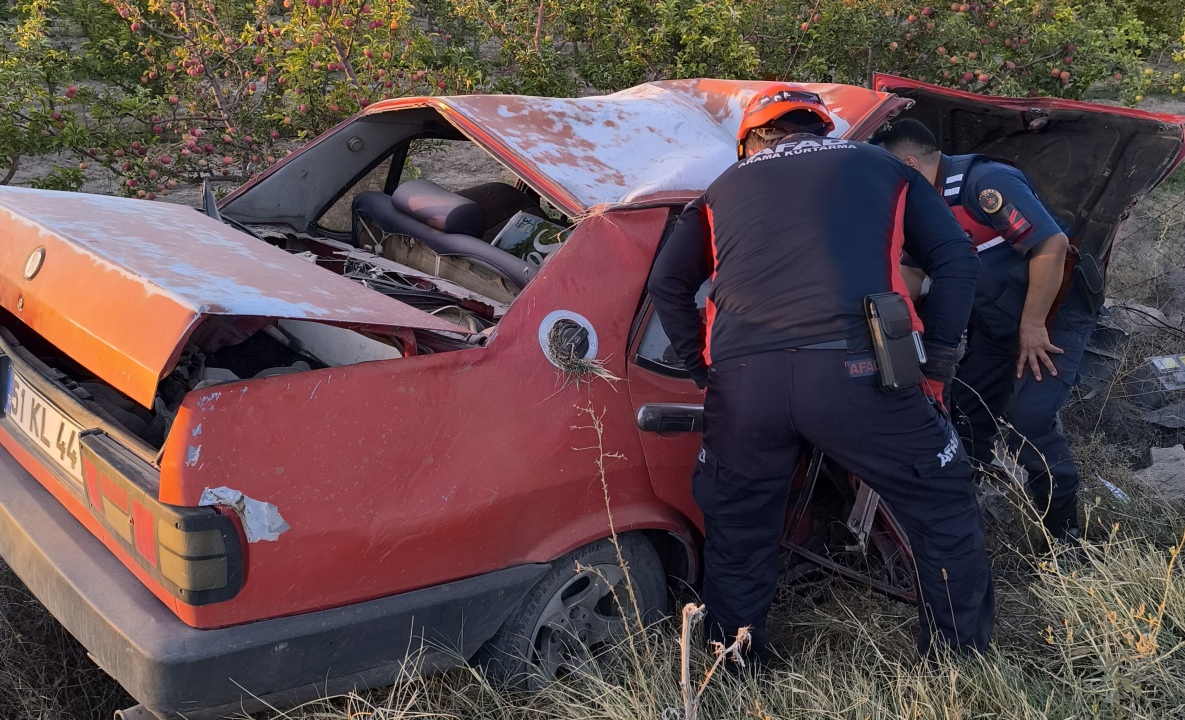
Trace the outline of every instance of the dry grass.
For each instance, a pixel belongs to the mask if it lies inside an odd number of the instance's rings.
[[[613,384],[621,379],[605,368],[605,360],[594,358],[587,358],[577,353],[574,345],[565,341],[560,330],[561,326],[558,322],[552,328],[547,337],[548,343],[548,355],[560,369],[561,381],[565,388],[590,384],[595,377],[605,380]]]
[[[1031,568],[1024,586],[1003,590],[1020,594],[1023,614],[1003,623],[994,649],[986,656],[928,666],[913,661],[911,633],[912,610],[835,585],[827,589],[825,599],[780,620],[795,637],[794,647],[776,670],[748,680],[717,672],[697,704],[699,718],[909,718],[974,718],[1061,719],[1074,717],[1139,718],[1180,717],[1185,708],[1185,663],[1180,654],[1185,632],[1185,580],[1176,564],[1180,546],[1158,547],[1116,532],[1102,543],[1088,543],[1081,567],[1059,570],[1050,563]],[[289,716],[337,720],[365,717],[377,720],[401,720],[412,717],[506,719],[555,718],[620,720],[657,717],[673,720],[684,716],[677,640],[670,633],[658,636],[640,665],[614,677],[594,674],[553,684],[533,695],[495,688],[471,670],[411,681],[385,692],[326,701]],[[700,653],[691,662],[702,678],[712,659]]]
[[[57,622],[20,582],[4,564],[0,561],[0,717],[9,720],[93,720],[110,718],[115,710],[135,704],[123,690],[88,659],[85,651]]]
[[[694,705],[699,719],[896,718],[912,720],[992,717],[1032,720],[1097,717],[1131,719],[1185,717],[1185,577],[1178,561],[1183,542],[1180,509],[1143,507],[1145,523],[1156,517],[1174,517],[1173,542],[1165,546],[1141,535],[1145,525],[1112,521],[1104,508],[1091,508],[1092,528],[1080,561],[1072,562],[1064,554],[1036,561],[998,536],[995,559],[1000,597],[1000,620],[995,645],[988,655],[927,665],[917,662],[913,649],[914,610],[839,582],[825,581],[780,597],[773,622],[782,658],[772,671],[748,679],[715,672]],[[393,689],[324,701],[283,716],[322,720],[433,718],[619,720],[639,718],[683,719],[687,710],[686,677],[698,686],[716,660],[693,647],[689,674],[681,669],[679,628],[673,624],[652,632],[649,642],[635,644],[632,663],[551,684],[532,694],[490,685],[474,670],[460,670],[441,676],[408,680]]]
[[[1125,224],[1115,244],[1108,276],[1108,295],[1117,298],[1131,298],[1158,308],[1175,307],[1178,311],[1185,310],[1185,168],[1179,168],[1153,193],[1141,202]]]
[[[1086,461],[1090,471],[1083,474],[1086,479],[1121,477],[1132,468],[1147,465],[1150,446],[1171,446],[1185,441],[1185,431],[1165,429],[1142,418],[1147,408],[1161,401],[1180,400],[1180,395],[1165,398],[1160,384],[1148,376],[1147,357],[1185,352],[1185,169],[1179,169],[1135,209],[1116,242],[1108,278],[1108,296],[1120,304],[1131,300],[1163,315],[1158,319],[1143,309],[1129,311],[1115,307],[1108,322],[1130,332],[1130,339],[1114,381],[1106,391],[1089,400],[1074,399],[1061,414],[1064,424],[1076,441],[1075,454]]]

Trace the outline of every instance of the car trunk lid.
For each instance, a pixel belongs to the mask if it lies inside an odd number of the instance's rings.
[[[459,327],[385,296],[183,206],[94,195],[0,187],[0,305],[65,354],[138,403],[151,408],[159,380],[170,372],[193,330],[207,316],[230,316],[309,321],[392,336],[409,328],[458,333]]]
[[[1106,264],[1119,226],[1136,203],[1158,185],[1182,159],[1185,152],[1185,117],[1053,98],[1000,98],[972,94],[884,74],[874,76],[874,88],[916,101],[902,116],[915,117],[934,130],[943,151],[948,154],[982,154],[1014,163],[1027,173],[1048,205],[1069,225],[1080,249]]]

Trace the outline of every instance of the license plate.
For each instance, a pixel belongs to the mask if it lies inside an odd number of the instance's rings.
[[[6,410],[7,419],[26,437],[42,450],[52,464],[81,486],[83,479],[79,440],[82,428],[64,415],[40,393],[14,371],[9,376]]]

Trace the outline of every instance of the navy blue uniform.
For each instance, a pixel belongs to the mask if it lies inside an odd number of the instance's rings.
[[[1004,418],[1013,430],[1007,434],[1008,450],[1017,454],[1029,477],[1028,491],[1052,535],[1063,539],[1077,528],[1079,476],[1068,444],[1056,417],[1076,382],[1086,343],[1095,325],[1097,311],[1076,278],[1049,325],[1050,342],[1065,351],[1051,357],[1059,374],[1038,381],[1027,368],[1020,380],[1015,377],[1019,325],[1028,288],[1028,253],[1053,234],[1069,232],[1038,197],[1035,189],[1019,169],[981,156],[944,157],[939,169],[938,182],[957,219],[973,238],[981,261],[981,273],[969,327],[967,352],[959,369],[952,392],[956,424],[973,460],[990,465],[998,426],[996,418]]]
[[[703,596],[709,639],[723,640],[745,625],[753,629],[757,657],[765,652],[765,620],[777,586],[779,537],[782,532],[792,476],[804,444],[814,445],[859,475],[892,507],[910,538],[915,554],[921,589],[919,650],[928,655],[934,635],[951,647],[984,649],[993,623],[993,600],[981,520],[970,479],[970,468],[954,430],[915,387],[891,395],[881,391],[871,366],[863,297],[904,287],[896,262],[904,247],[932,277],[936,309],[923,333],[927,343],[953,348],[958,342],[969,312],[978,267],[970,242],[923,177],[880,148],[841,140],[796,136],[740,162],[720,176],[680,218],[656,260],[648,288],[673,347],[700,384],[706,388],[703,446],[692,489],[706,520]],[[706,329],[695,306],[696,289],[712,277]]]

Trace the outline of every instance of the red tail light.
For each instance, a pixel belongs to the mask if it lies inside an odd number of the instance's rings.
[[[187,605],[203,605],[229,600],[240,591],[244,578],[244,560],[240,534],[231,516],[221,514],[212,508],[181,507],[160,503],[151,489],[156,485],[155,477],[143,463],[102,433],[84,434],[80,441],[87,500],[92,512],[140,566],[169,592]]]

